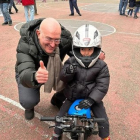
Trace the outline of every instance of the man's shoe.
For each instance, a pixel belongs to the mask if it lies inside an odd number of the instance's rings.
[[[58,109],[60,109],[63,103],[63,102],[56,97],[55,94],[54,94],[51,100],[51,104],[58,107]]]
[[[134,18],[137,19],[138,18],[137,15],[134,15]]]
[[[3,25],[3,26],[8,24],[8,22],[5,22],[1,24]]]
[[[9,14],[13,14],[15,13],[9,12]]]
[[[127,15],[124,13],[120,13],[120,15],[125,16]]]
[[[83,16],[79,13],[78,12],[79,16]]]
[[[12,26],[12,21],[9,21],[8,25],[9,23],[9,26]]]
[[[25,118],[26,120],[30,120],[34,118],[34,108],[32,109],[25,109]]]
[[[70,14],[69,16],[74,16],[74,14]]]
[[[18,9],[16,9],[16,13],[18,13]]]

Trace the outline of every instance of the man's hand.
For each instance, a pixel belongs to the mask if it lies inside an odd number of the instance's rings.
[[[35,75],[35,79],[36,79],[38,83],[43,84],[41,83],[46,83],[48,79],[48,71],[47,71],[45,66],[44,65],[43,61],[40,61],[40,66],[38,70]]]
[[[102,50],[99,56],[99,59],[104,60],[105,58],[105,54]]]

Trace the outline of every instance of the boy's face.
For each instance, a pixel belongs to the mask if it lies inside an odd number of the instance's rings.
[[[91,56],[94,51],[94,48],[89,47],[87,48],[80,48],[80,52],[82,56]]]

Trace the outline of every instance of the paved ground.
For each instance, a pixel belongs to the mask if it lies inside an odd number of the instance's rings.
[[[140,49],[140,18],[136,19],[132,17],[128,17],[120,16],[118,12],[118,6],[119,0],[100,0],[100,2],[96,0],[78,0],[78,4],[82,14],[81,18],[75,12],[75,16],[71,17],[67,16],[70,14],[68,1],[61,1],[55,2],[52,0],[48,0],[47,3],[43,3],[38,0],[37,2],[38,14],[35,18],[49,17],[53,17],[55,18],[73,33],[79,26],[83,24],[88,23],[92,24],[98,28],[103,36],[103,44],[102,48],[106,53],[106,58],[105,60],[108,64],[110,71],[111,77],[111,81],[109,90],[107,95],[104,100],[106,108],[110,121],[110,135],[113,140],[117,139],[122,140],[140,140],[140,77],[139,79],[140,71],[139,72],[140,65],[139,55]],[[41,93],[41,101],[35,108],[36,113],[36,117],[31,121],[26,121],[24,118],[24,113],[23,109],[18,102],[18,95],[15,78],[14,67],[16,60],[16,49],[18,41],[20,37],[19,32],[20,27],[25,21],[23,5],[17,5],[19,12],[12,15],[13,22],[13,26],[1,26],[1,23],[3,23],[3,18],[4,17],[0,16],[0,33],[1,31],[0,40],[0,104],[0,140],[48,140],[52,133],[52,129],[48,129],[49,123],[41,122],[39,120],[40,115],[47,116],[53,116],[57,114],[58,109],[52,106],[49,102],[53,93],[49,94],[45,94],[42,86]],[[94,136],[95,140],[99,140],[99,136]],[[93,139],[93,137],[88,139]],[[11,10],[14,12],[14,9]]]

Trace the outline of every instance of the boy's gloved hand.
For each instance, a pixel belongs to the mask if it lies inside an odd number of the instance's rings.
[[[78,108],[82,109],[85,108],[86,109],[90,107],[94,104],[94,100],[89,97],[89,98],[86,99],[81,101],[78,106]]]
[[[75,65],[68,65],[70,66],[66,68],[66,73],[68,74],[72,74],[76,72],[77,68],[77,66]]]

